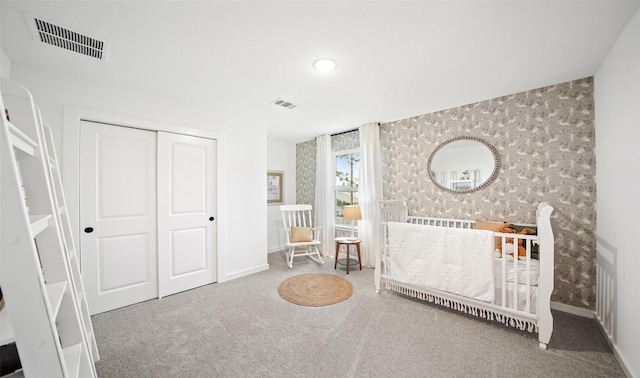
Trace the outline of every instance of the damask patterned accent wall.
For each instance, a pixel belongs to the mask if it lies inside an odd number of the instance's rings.
[[[315,195],[316,169],[316,142],[315,139],[310,141],[296,144],[296,204],[314,204]]]
[[[307,142],[300,143],[296,145],[296,203],[301,204],[314,204],[316,165],[315,159],[316,155],[316,144],[315,139]],[[331,138],[332,151],[341,151],[359,148],[359,134],[357,130],[336,135]]]
[[[410,215],[534,223],[536,205],[542,201],[549,202],[555,209],[551,220],[556,240],[555,269],[555,289],[552,300],[589,309],[595,309],[596,278],[595,273],[596,229],[595,142],[593,78],[579,80],[533,90],[381,125],[380,133],[383,165],[384,199],[407,199]],[[427,161],[430,154],[440,143],[458,136],[475,136],[493,145],[501,155],[502,163],[497,179],[485,189],[469,194],[451,194],[438,189],[431,181],[428,174]]]
[[[342,133],[337,135],[332,136],[331,140],[332,148],[332,152],[342,151],[359,148],[359,130],[354,130],[354,131]]]
[[[383,167],[384,200],[407,199],[411,215],[535,223],[535,207],[541,201],[547,201],[555,207],[552,224],[556,240],[554,301],[589,309],[595,309],[596,276],[595,272],[596,226],[595,146],[593,77],[578,80],[380,125],[380,133]],[[429,178],[427,164],[429,155],[440,143],[458,136],[472,136],[480,138],[496,147],[501,157],[502,163],[496,180],[485,189],[469,194],[452,194],[438,189]],[[315,184],[315,140],[297,145],[297,198],[299,202],[312,203]]]

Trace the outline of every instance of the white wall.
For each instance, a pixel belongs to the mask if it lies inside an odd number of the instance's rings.
[[[65,127],[63,109],[65,105],[91,109],[146,120],[178,125],[183,127],[209,130],[221,136],[219,146],[222,168],[218,175],[218,187],[221,192],[219,199],[217,219],[219,230],[218,271],[219,282],[269,268],[267,262],[266,198],[265,187],[266,155],[266,133],[264,125],[248,120],[223,121],[215,120],[215,114],[207,108],[194,106],[151,95],[128,88],[112,87],[108,84],[79,81],[71,77],[63,77],[58,74],[14,63],[11,68],[11,79],[27,87],[31,92],[44,120],[53,130],[58,156],[64,156],[62,137]],[[75,194],[67,197],[67,202],[78,203],[77,192],[74,188],[65,188],[65,192]],[[71,223],[77,227],[78,221],[76,216]]]
[[[267,139],[267,168],[270,170],[284,171],[284,200],[285,204],[296,204],[296,144],[273,139]],[[267,205],[267,215],[268,249],[269,253],[284,249],[285,238],[282,223],[282,216],[278,205]]]
[[[598,240],[597,255],[599,268],[598,311],[601,323],[608,333],[617,355],[631,376],[640,378],[640,323],[638,319],[640,312],[640,297],[637,292],[640,287],[640,252],[637,233],[640,228],[640,114],[639,110],[640,98],[640,12],[638,12],[622,34],[595,76],[595,111],[597,172],[596,176],[597,190],[597,236]],[[608,290],[612,290],[612,295],[608,294]]]
[[[8,78],[10,77],[11,65],[11,61],[2,48],[0,46],[0,76],[6,77]]]

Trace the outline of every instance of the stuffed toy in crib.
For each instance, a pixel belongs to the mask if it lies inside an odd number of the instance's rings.
[[[514,245],[514,238],[506,238],[506,243],[505,247],[508,261],[513,261]],[[523,261],[526,257],[526,250],[523,244],[523,240],[519,238],[517,247],[518,253],[518,258]],[[497,231],[503,233],[511,233],[516,234],[516,230],[510,228],[508,224],[506,224]],[[530,228],[524,228],[517,234],[528,235],[532,235],[536,234],[536,231]],[[502,255],[502,243],[500,242],[496,247],[494,254],[495,258],[500,258]]]

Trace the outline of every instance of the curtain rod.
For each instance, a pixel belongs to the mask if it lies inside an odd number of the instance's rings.
[[[359,130],[359,128],[355,128],[351,129],[344,131],[332,134],[330,134],[331,137],[340,135],[348,133]],[[379,127],[380,125],[380,123],[378,122],[376,122]]]
[[[356,131],[358,131],[358,128],[353,128],[348,130],[336,133],[330,134],[331,137],[340,135]]]

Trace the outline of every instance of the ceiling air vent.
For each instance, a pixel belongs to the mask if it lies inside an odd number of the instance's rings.
[[[298,105],[292,103],[292,102],[284,100],[280,98],[277,99],[271,102],[272,103],[278,106],[280,106],[289,109],[293,109],[297,107]]]
[[[41,18],[26,14],[28,22],[33,38],[41,42],[55,46],[100,60],[105,60],[108,46],[108,43],[82,33],[47,21]]]

